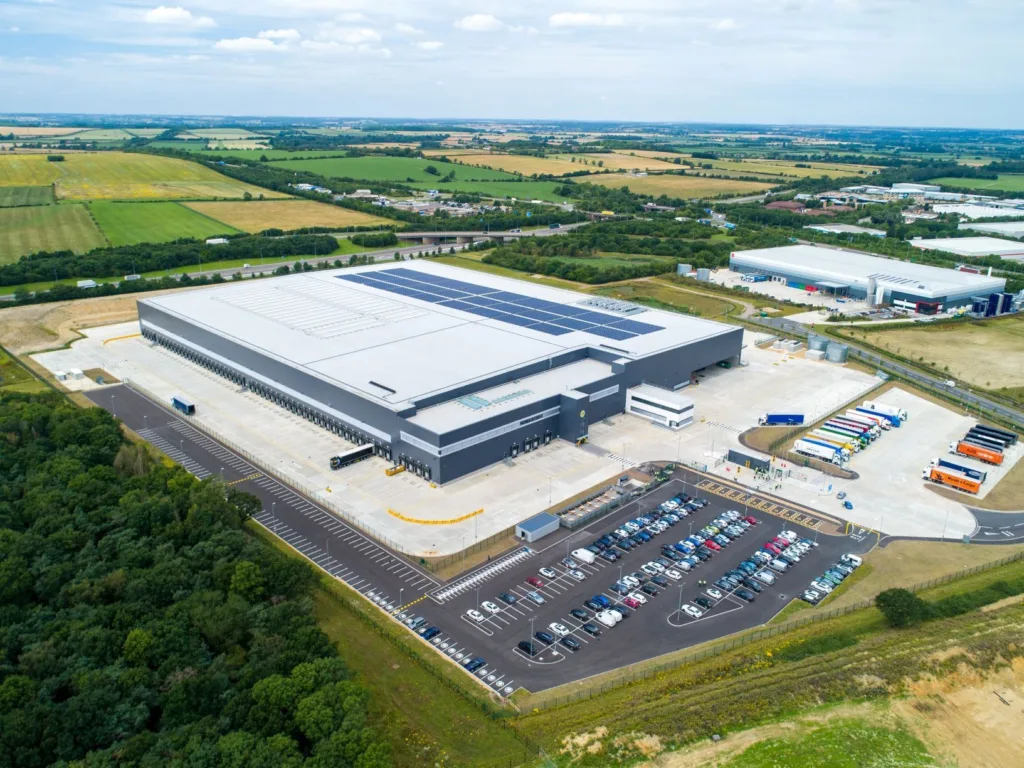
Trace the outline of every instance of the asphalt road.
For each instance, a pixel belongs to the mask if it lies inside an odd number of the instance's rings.
[[[599,559],[592,565],[580,564],[587,580],[577,583],[558,562],[570,552],[679,492],[690,491],[707,478],[690,472],[676,472],[675,479],[587,528],[575,532],[559,531],[533,548],[524,546],[445,583],[347,524],[312,501],[279,482],[194,427],[187,419],[123,386],[112,386],[86,395],[201,479],[215,474],[232,486],[253,494],[262,501],[263,510],[254,520],[309,560],[399,618],[420,616],[443,631],[431,641],[437,651],[461,662],[480,655],[488,662],[475,675],[481,683],[506,696],[520,686],[537,691],[752,627],[768,620],[842,552],[866,552],[875,542],[864,530],[848,536],[817,535],[820,546],[750,605],[730,596],[697,621],[678,613],[679,604],[698,595],[697,578],[713,582],[784,527],[814,539],[815,530],[750,509],[763,522],[692,574],[686,575],[619,624],[595,638],[579,629],[582,623],[567,613],[597,593],[617,602],[622,598],[608,588],[619,578],[619,564],[625,574],[660,556],[660,545],[681,539],[738,502],[701,490],[711,504],[613,565]],[[553,621],[567,626],[584,647],[575,655],[556,645],[530,660],[514,647]],[[524,581],[546,565],[559,574],[538,589],[546,604],[537,606],[525,596],[532,588]],[[472,622],[464,613],[485,601],[494,601],[501,610],[481,623]],[[507,606],[497,598],[503,590],[519,597],[515,606]]]

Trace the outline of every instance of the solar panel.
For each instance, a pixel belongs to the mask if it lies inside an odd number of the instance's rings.
[[[558,336],[567,334],[571,332],[570,330],[557,326],[544,323],[538,323],[533,325],[529,326],[530,330],[538,331],[552,335]]]
[[[624,340],[633,338],[637,335],[613,328],[605,327],[595,327],[588,332],[596,335],[615,340]]]
[[[662,327],[633,320],[626,319],[610,324],[611,327],[642,335],[663,329]]]
[[[473,312],[479,308],[471,304],[468,304],[459,300],[452,300],[441,303],[444,306],[462,311]]]
[[[537,321],[531,318],[514,315],[502,314],[500,317],[496,318],[504,322],[523,327],[526,327],[535,324]]]
[[[574,318],[561,317],[551,322],[557,323],[560,326],[574,330],[587,330],[595,326],[590,323],[584,322]]]

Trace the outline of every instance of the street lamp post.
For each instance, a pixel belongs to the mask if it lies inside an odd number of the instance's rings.
[[[683,589],[684,585],[680,583],[679,588],[679,602],[677,612],[681,616],[681,610],[683,594]]]
[[[112,393],[111,398],[111,412],[116,418],[115,401],[115,397]]]

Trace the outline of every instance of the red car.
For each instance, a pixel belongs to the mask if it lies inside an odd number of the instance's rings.
[[[630,608],[635,609],[639,608],[641,604],[633,598],[628,597],[623,600],[624,604]]]
[[[753,526],[759,524],[759,521],[754,517],[749,515],[743,518],[746,522]]]
[[[713,541],[709,540],[704,543],[703,547],[704,546],[713,551],[718,552],[722,549],[720,545]]]
[[[540,588],[544,586],[544,582],[537,577],[530,577],[526,579],[527,583],[537,588]]]
[[[766,549],[777,555],[781,553],[781,549],[776,546],[771,542],[765,543],[765,549]]]
[[[774,539],[773,538],[772,543],[784,550],[790,546],[790,542],[788,540],[778,537]]]

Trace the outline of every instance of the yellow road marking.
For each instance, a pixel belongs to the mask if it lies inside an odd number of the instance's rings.
[[[141,332],[136,334],[124,335],[108,339],[103,342],[104,346],[108,344],[115,341],[134,338],[141,337]]]
[[[437,520],[411,518],[389,508],[387,513],[405,522],[423,525],[447,525],[459,523],[472,518],[485,512],[482,508],[456,518]]]
[[[250,480],[258,479],[263,476],[261,472],[257,472],[253,474],[227,483],[225,484],[231,486]]]
[[[426,599],[427,599],[427,595],[423,595],[415,600],[403,606],[400,606],[392,611],[392,615],[395,615],[405,610]]]

